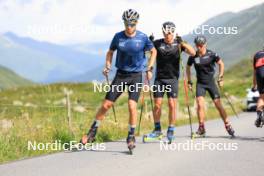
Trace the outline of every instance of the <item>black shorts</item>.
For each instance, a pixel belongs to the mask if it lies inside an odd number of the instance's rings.
[[[154,97],[155,98],[161,98],[163,97],[165,92],[167,93],[167,97],[170,98],[177,98],[178,94],[178,80],[176,79],[156,79],[154,83],[153,91]]]
[[[206,91],[208,91],[210,95],[210,96],[213,100],[216,99],[220,98],[220,94],[216,84],[214,80],[212,81],[211,82],[206,84],[202,83],[200,83],[198,82],[196,86],[196,97],[203,96],[203,98],[206,94]]]
[[[117,72],[114,79],[111,84],[110,89],[107,93],[105,97],[105,99],[115,102],[120,95],[124,92],[126,87],[128,87],[128,89],[129,99],[138,102],[142,86],[139,85],[142,85],[142,72],[132,72],[117,71]]]
[[[264,94],[264,71],[261,67],[261,69],[257,69],[256,71],[256,75],[257,87],[260,94]]]
[[[256,78],[257,82],[257,88],[260,94],[264,94],[264,77],[257,76],[257,80]]]

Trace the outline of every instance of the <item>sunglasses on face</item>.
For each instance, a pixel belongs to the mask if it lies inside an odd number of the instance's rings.
[[[201,48],[205,45],[203,44],[196,44],[197,49],[198,48]]]
[[[136,23],[124,23],[126,27],[135,27],[136,25]]]

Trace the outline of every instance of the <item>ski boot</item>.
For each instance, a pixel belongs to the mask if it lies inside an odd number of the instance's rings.
[[[195,137],[205,137],[206,131],[204,127],[205,126],[199,125],[199,127],[195,134]]]
[[[167,134],[168,144],[171,144],[173,139],[176,138],[174,136],[174,132],[175,128],[173,127],[169,127],[167,131]]]
[[[126,141],[127,141],[127,145],[129,150],[129,154],[132,155],[133,154],[133,150],[135,147],[135,136],[131,134],[129,134]]]
[[[91,144],[95,141],[95,137],[97,132],[97,128],[91,128],[88,132],[88,133],[83,136],[79,143],[72,146],[71,149],[72,151],[73,149],[73,151],[82,149],[83,147],[83,146],[87,145],[93,145]],[[82,146],[80,145],[84,145]]]
[[[235,134],[234,136],[235,132],[231,125],[229,124],[225,124],[225,126],[226,130],[231,137],[235,137]]]
[[[161,131],[159,130],[153,130],[153,132],[145,135],[143,135],[143,143],[155,141],[160,140],[163,138],[163,135]]]
[[[258,110],[257,115],[258,116],[255,122],[255,126],[258,128],[262,128],[264,124],[264,115],[263,111],[259,111]]]
[[[93,143],[95,141],[95,137],[97,132],[97,128],[91,128],[87,134],[83,136],[81,140],[80,141],[81,144],[86,145],[88,143]]]

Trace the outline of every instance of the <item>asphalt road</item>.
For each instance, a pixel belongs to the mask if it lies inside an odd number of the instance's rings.
[[[105,150],[70,152],[65,152],[49,155],[18,161],[0,165],[0,176],[75,176],[94,175],[98,176],[127,175],[142,175],[146,176],[150,175],[154,176],[158,175],[199,176],[246,176],[250,175],[255,176],[263,176],[264,160],[264,128],[257,129],[254,125],[256,113],[241,113],[239,119],[232,117],[231,121],[236,132],[236,138],[232,139],[227,135],[221,120],[208,121],[206,124],[207,134],[206,138],[198,138],[192,141],[189,138],[189,126],[184,126],[176,128],[176,139],[171,145],[161,142],[143,143],[141,138],[137,138],[137,146],[133,155],[128,155],[125,141],[121,141],[105,143]],[[194,129],[197,130],[197,124],[194,124]]]

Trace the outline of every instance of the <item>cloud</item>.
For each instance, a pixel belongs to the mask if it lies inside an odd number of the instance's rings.
[[[144,0],[136,0],[132,1],[116,0],[109,1],[101,0],[48,0],[40,0],[36,1],[30,0],[0,0],[0,32],[11,31],[19,35],[32,37],[36,39],[58,43],[75,43],[84,42],[89,43],[109,41],[115,33],[123,29],[123,25],[121,17],[124,10],[130,8],[136,9],[140,14],[140,19],[138,29],[148,34],[154,32],[157,37],[161,37],[161,24],[165,21],[175,21],[178,33],[182,35],[187,33],[195,27],[205,21],[209,18],[218,14],[228,11],[236,12],[262,2],[262,0],[242,0],[238,1],[222,0],[214,0],[216,1],[206,0],[201,1],[193,0]]]

